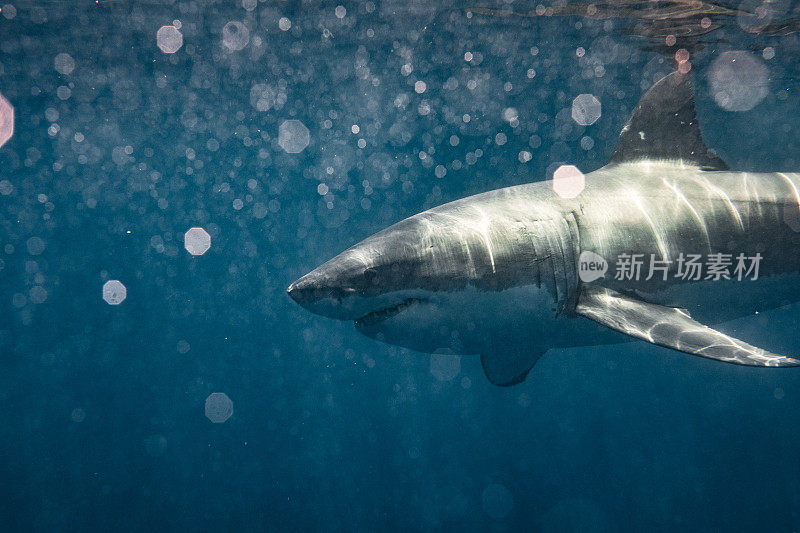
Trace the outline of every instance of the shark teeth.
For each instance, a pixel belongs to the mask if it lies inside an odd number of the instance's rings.
[[[417,303],[421,302],[421,300],[417,298],[409,298],[391,307],[384,308],[371,312],[355,321],[356,326],[372,326],[381,322],[391,317],[396,315],[407,308]]]

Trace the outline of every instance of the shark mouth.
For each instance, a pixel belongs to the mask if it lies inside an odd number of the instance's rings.
[[[411,306],[412,306],[423,301],[417,298],[408,298],[393,306],[379,309],[380,310],[373,311],[362,317],[355,320],[355,325],[359,327],[364,326],[373,326],[395,316]]]

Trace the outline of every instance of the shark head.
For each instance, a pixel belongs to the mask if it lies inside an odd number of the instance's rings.
[[[570,225],[564,221],[556,223],[549,216],[553,215],[551,197],[540,203],[524,190],[494,192],[447,204],[406,219],[377,233],[343,252],[291,284],[287,290],[290,297],[309,311],[330,318],[353,321],[358,332],[377,340],[431,354],[441,350],[464,354],[480,354],[502,342],[530,343],[553,332],[543,324],[549,324],[569,297],[574,295],[575,283],[571,271]],[[519,321],[520,311],[526,316],[524,324]]]
[[[358,331],[372,338],[425,351],[433,351],[448,340],[439,335],[443,325],[453,322],[453,316],[448,309],[453,290],[466,283],[460,274],[466,271],[463,266],[452,262],[445,266],[441,258],[448,256],[449,241],[433,237],[442,233],[431,217],[416,216],[405,220],[370,237],[341,253],[291,284],[287,290],[289,296],[304,308],[316,314],[340,320],[353,321]]]
[[[288,289],[289,296],[311,312],[331,318],[353,321],[358,332],[381,341],[429,353],[444,349],[463,354],[482,353],[488,344],[525,335],[544,335],[536,326],[536,317],[551,320],[558,311],[559,300],[563,301],[570,286],[568,238],[562,232],[569,232],[568,224],[557,225],[541,217],[553,214],[550,198],[539,204],[523,190],[486,193],[465,201],[452,202],[406,219],[377,233],[340,254],[291,284]],[[521,309],[526,313],[526,324],[515,321]]]
[[[422,245],[418,240],[418,225],[409,220],[378,233],[341,253],[291,284],[287,290],[289,296],[306,309],[319,315],[342,320],[376,322],[381,318],[373,313],[385,310],[384,319],[396,315],[421,292],[415,285],[414,273],[424,269],[425,255]]]

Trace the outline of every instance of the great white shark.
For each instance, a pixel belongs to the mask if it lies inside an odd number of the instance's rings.
[[[353,321],[357,330],[369,337],[424,353],[478,354],[490,382],[506,387],[523,381],[540,356],[550,349],[621,342],[631,337],[697,356],[749,366],[780,367],[800,366],[800,360],[768,352],[715,329],[711,326],[800,300],[800,174],[734,172],[704,144],[696,115],[690,76],[675,72],[656,83],[640,100],[622,131],[608,165],[586,175],[584,188],[573,199],[557,194],[550,180],[494,190],[448,203],[403,220],[353,246],[288,286],[288,296],[310,311],[334,319]],[[701,266],[689,272],[690,263]]]

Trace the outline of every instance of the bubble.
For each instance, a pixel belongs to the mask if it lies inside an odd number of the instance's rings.
[[[17,12],[16,7],[11,4],[4,4],[0,10],[6,19],[11,20],[16,16]]]
[[[307,147],[310,141],[310,133],[307,127],[301,121],[294,119],[283,121],[279,128],[278,143],[287,153],[300,153]]]
[[[775,56],[775,51],[773,47],[765,47],[762,52],[762,56],[765,60],[769,60],[774,58]]]
[[[345,17],[346,15],[346,9],[344,6],[340,5],[335,8],[335,14],[337,18],[341,19]]]
[[[519,117],[517,109],[512,107],[503,109],[503,118],[505,121],[510,123],[518,121],[518,117]]]
[[[577,197],[581,193],[585,187],[585,178],[582,172],[576,167],[572,165],[562,165],[554,172],[553,179],[553,189],[560,197],[569,199]]]
[[[286,17],[281,17],[279,20],[279,29],[283,31],[288,31],[291,27],[292,24],[290,20]]]
[[[601,117],[601,103],[591,94],[580,94],[573,100],[572,109],[572,117],[575,122],[581,125],[586,126],[594,124]]]
[[[789,15],[787,13],[793,6],[792,0],[744,0],[738,7],[738,14],[737,18],[740,27],[749,33],[758,34],[771,23],[776,22]]]
[[[508,489],[502,484],[490,484],[484,490],[482,496],[482,502],[484,511],[491,517],[497,519],[505,518],[512,509],[514,505],[514,500],[512,495]]]
[[[74,60],[69,54],[65,53],[60,53],[54,57],[54,67],[60,74],[65,75],[69,75],[74,69],[76,65]]]
[[[430,356],[430,372],[438,381],[450,381],[457,377],[461,370],[461,356],[457,354],[453,354],[448,350],[438,350]]]
[[[531,152],[524,150],[519,152],[518,156],[518,160],[522,163],[526,163],[532,160],[532,156]]]
[[[225,393],[216,392],[209,395],[205,401],[205,416],[214,423],[224,423],[233,413],[233,403],[231,400]]]
[[[780,387],[778,387],[774,389],[773,394],[774,398],[777,399],[783,399],[785,396],[785,391]]]
[[[495,142],[498,146],[502,146],[506,144],[507,140],[507,137],[505,133],[501,132],[495,135]]]
[[[110,305],[119,305],[127,298],[127,289],[119,280],[109,280],[103,285],[102,292],[103,299]]]
[[[257,1],[259,0],[242,0],[242,6],[245,10],[249,11],[253,11],[257,6]]]
[[[426,84],[425,82],[420,80],[420,81],[415,82],[414,89],[416,93],[421,94],[425,92],[426,88]]]
[[[27,303],[27,299],[25,295],[21,293],[15,293],[12,298],[12,305],[17,308],[23,308]]]
[[[40,285],[36,285],[30,289],[29,294],[29,298],[32,303],[36,304],[40,304],[45,302],[47,298],[48,294],[46,289]]]
[[[747,111],[753,108],[766,97],[768,90],[768,81],[769,71],[763,62],[747,51],[730,51],[722,54],[712,62],[708,76],[709,83],[713,98],[720,107],[728,111]]]
[[[260,83],[252,86],[250,93],[250,102],[253,107],[259,111],[267,111],[273,108],[278,109],[282,108],[286,101],[286,93],[276,88],[265,83]]]
[[[682,48],[678,50],[677,50],[674,55],[676,62],[681,63],[689,60],[690,55],[688,51],[688,50]]]
[[[34,236],[27,240],[26,244],[28,251],[31,255],[37,255],[41,254],[44,250],[46,246],[45,241],[39,237]]]
[[[10,103],[0,93],[0,148],[12,137],[14,128],[14,110]]]
[[[157,32],[157,45],[165,54],[172,54],[178,51],[183,46],[183,35],[175,25],[166,25],[159,28]]]
[[[237,21],[230,21],[224,26],[222,31],[223,39],[223,45],[230,51],[239,51],[246,47],[249,42],[250,37],[248,28],[241,22]]]
[[[189,352],[191,348],[190,344],[187,340],[182,339],[180,340],[179,340],[176,346],[176,350],[181,354],[185,354]]]
[[[14,187],[12,183],[8,180],[4,180],[0,181],[0,194],[4,195],[5,196],[9,195],[14,191]]]
[[[80,408],[76,408],[72,410],[71,414],[71,418],[74,422],[79,423],[85,420],[86,415],[84,410]]]
[[[147,454],[153,457],[158,457],[162,455],[166,450],[167,446],[167,442],[166,438],[162,435],[157,434],[147,437],[144,441],[144,443]]]
[[[594,145],[594,141],[591,137],[587,136],[585,136],[581,138],[580,145],[582,149],[587,151],[592,149]]]
[[[184,247],[190,254],[196,256],[205,254],[210,249],[211,243],[211,237],[202,227],[192,227],[184,234]]]

